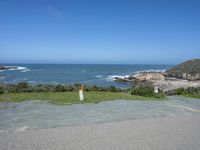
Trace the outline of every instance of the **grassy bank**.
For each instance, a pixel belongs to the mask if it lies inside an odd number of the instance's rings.
[[[0,94],[0,102],[19,102],[27,100],[36,100],[49,101],[50,103],[59,104],[77,104],[82,102],[79,101],[79,97],[78,92],[23,92],[21,93],[8,93]],[[89,92],[84,92],[85,98],[86,100],[83,102],[82,103],[98,103],[104,101],[120,99],[133,100],[162,100],[165,98],[146,97],[131,95],[130,93],[120,92],[117,93],[113,92],[103,92],[91,91]]]
[[[170,95],[181,95],[187,97],[196,98],[200,99],[200,87],[189,87],[187,88],[178,88],[174,90],[167,91],[165,94]]]
[[[182,96],[194,98],[200,99],[200,94],[183,94]]]

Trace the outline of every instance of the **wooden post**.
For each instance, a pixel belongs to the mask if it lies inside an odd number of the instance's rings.
[[[83,84],[79,90],[79,95],[80,101],[84,101],[84,95],[83,94],[84,86]]]

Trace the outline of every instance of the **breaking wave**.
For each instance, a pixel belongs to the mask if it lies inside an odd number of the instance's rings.
[[[130,76],[128,75],[111,75],[106,78],[108,82],[109,81],[115,81],[116,79],[114,78],[122,78],[120,79],[128,78]]]
[[[5,70],[13,71],[17,71],[26,72],[31,70],[25,67],[19,66],[4,66],[8,69]],[[4,69],[3,71],[5,71]]]
[[[156,69],[152,69],[148,70],[143,70],[134,72],[135,74],[143,72],[165,72],[166,70],[167,69],[160,70],[158,69],[154,70]]]
[[[132,74],[128,75],[111,75],[106,78],[108,82],[109,81],[115,81],[116,79],[114,78],[119,78],[123,79],[127,78],[131,75],[132,75],[144,72],[164,72],[167,70],[165,69],[161,70],[157,69],[158,70],[152,69],[148,70],[144,70],[133,72]]]
[[[102,78],[104,76],[100,75],[97,75],[94,77],[98,78]]]

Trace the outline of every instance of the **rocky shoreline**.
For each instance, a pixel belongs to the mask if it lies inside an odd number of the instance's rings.
[[[124,77],[116,77],[115,76],[114,81],[119,82],[129,82],[133,84],[133,86],[137,86],[139,84],[150,83],[155,87],[159,88],[160,89],[164,92],[171,90],[173,90],[179,88],[196,87],[200,87],[200,59],[194,59],[185,62],[167,70],[164,72],[141,72],[131,75]]]
[[[154,87],[157,87],[163,91],[163,92],[176,89],[179,88],[196,87],[200,87],[200,80],[192,81],[184,79],[180,79],[171,77],[167,77],[165,73],[161,72],[143,72],[132,75],[131,75],[127,77],[116,77],[115,76],[114,81],[119,82],[128,82],[138,85],[136,84],[141,84],[147,82],[148,82],[152,83]]]

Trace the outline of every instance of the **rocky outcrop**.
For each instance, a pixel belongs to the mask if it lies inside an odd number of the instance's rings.
[[[133,76],[135,78],[139,80],[140,81],[145,81],[145,80],[153,82],[163,80],[165,80],[165,75],[163,73],[155,72],[144,72],[137,74]]]
[[[115,77],[114,80],[114,81],[119,82],[130,82],[133,81],[125,77],[123,78],[119,77]]]
[[[172,68],[167,70],[166,72],[166,76],[169,77],[174,77],[180,79],[187,79],[185,80],[193,81],[200,80],[200,59],[192,59],[194,60],[190,60],[180,64]]]
[[[0,70],[6,70],[13,69],[17,69],[17,67],[15,66],[4,66],[0,65]]]
[[[0,66],[0,70],[5,70],[5,67],[1,65]]]
[[[117,77],[113,78],[116,80],[114,81],[121,82],[127,82],[138,81],[136,82],[149,81],[154,82],[156,81],[165,80],[165,75],[163,73],[155,72],[140,72],[140,73],[133,75],[131,75],[127,77]]]

